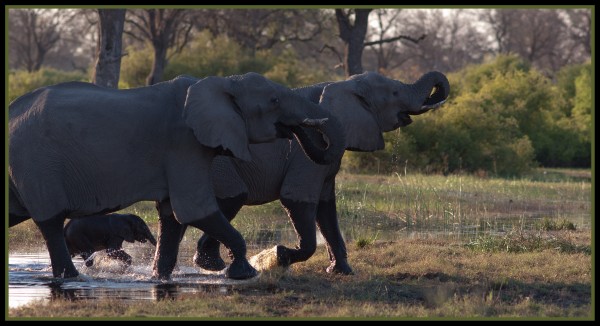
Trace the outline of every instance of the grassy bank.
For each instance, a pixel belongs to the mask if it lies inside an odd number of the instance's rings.
[[[283,275],[265,274],[254,284],[232,287],[225,291],[209,291],[191,294],[181,294],[169,300],[143,301],[125,304],[117,300],[77,301],[55,300],[47,304],[34,304],[10,310],[9,317],[124,317],[131,318],[154,317],[182,318],[257,317],[337,317],[428,318],[555,317],[590,318],[592,312],[591,289],[592,269],[590,255],[583,252],[565,253],[552,249],[522,253],[492,252],[471,249],[463,244],[445,241],[404,239],[393,242],[377,242],[360,248],[354,244],[349,245],[349,257],[357,274],[350,276],[328,275],[323,271],[327,264],[325,248],[319,247],[317,254],[305,263],[295,265]],[[582,231],[563,231],[574,241],[584,245],[591,240]]]
[[[565,318],[588,319],[593,318],[592,261],[593,238],[591,228],[591,184],[589,170],[539,170],[528,178],[509,180],[456,175],[450,176],[398,175],[378,176],[341,174],[337,177],[337,193],[340,224],[346,237],[350,263],[357,274],[349,276],[330,275],[324,272],[328,259],[324,245],[319,246],[315,255],[306,262],[293,265],[285,274],[267,273],[251,284],[229,286],[226,291],[201,291],[197,293],[181,293],[169,299],[125,303],[118,300],[54,300],[47,303],[32,303],[9,311],[7,317],[143,318],[147,317],[182,318],[314,317],[383,318]],[[255,207],[244,207],[234,223],[252,245],[249,250],[249,256],[277,242],[293,247],[295,240],[277,236],[276,230],[291,229],[278,202]],[[28,221],[9,230],[9,248],[11,252],[43,250],[43,242],[32,222]],[[156,230],[156,213],[151,203],[139,203],[126,210],[141,216]],[[201,232],[189,229],[181,246],[191,251]]]

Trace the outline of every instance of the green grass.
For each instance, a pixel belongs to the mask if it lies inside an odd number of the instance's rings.
[[[168,300],[144,300],[133,302],[124,302],[117,300],[82,300],[72,301],[59,299],[44,303],[35,303],[9,310],[9,318],[31,317],[44,318],[120,318],[143,319],[158,317],[170,319],[238,318],[309,318],[320,317],[427,319],[436,318],[553,318],[562,317],[590,319],[592,311],[591,290],[592,264],[588,254],[558,252],[552,249],[520,253],[474,251],[457,242],[442,240],[404,239],[392,242],[377,242],[363,248],[349,246],[349,257],[356,275],[347,276],[331,275],[324,272],[328,261],[325,248],[320,245],[315,256],[306,262],[292,266],[287,273],[263,276],[255,283],[229,287],[226,291],[202,291],[176,294]],[[590,241],[582,231],[576,231],[583,241]]]
[[[557,181],[556,177],[546,180],[528,178],[518,179],[504,179],[482,178],[468,175],[426,176],[418,174],[382,176],[340,174],[337,178],[337,203],[341,227],[348,230],[359,229],[378,229],[382,231],[382,237],[386,239],[386,230],[396,230],[436,232],[448,236],[468,237],[491,232],[511,230],[516,227],[523,229],[538,229],[536,221],[543,218],[550,221],[565,220],[580,228],[590,228],[591,196],[591,184],[589,179],[576,181],[566,178]]]
[[[576,226],[571,222],[565,219],[559,220],[554,220],[546,217],[545,216],[540,223],[540,229],[543,230],[547,231],[566,230],[575,230]]]
[[[47,303],[35,303],[9,310],[8,317],[123,318],[163,317],[170,319],[285,317],[454,318],[560,318],[590,319],[592,315],[592,279],[591,183],[588,170],[546,170],[536,170],[531,176],[520,179],[481,178],[467,175],[356,175],[341,173],[336,180],[337,205],[340,224],[347,243],[349,261],[355,272],[352,276],[331,275],[324,272],[329,263],[325,246],[320,244],[315,255],[305,262],[296,264],[284,275],[267,275],[255,283],[229,288],[226,292],[206,291],[179,294],[171,300],[124,302],[116,300],[51,301]],[[296,242],[294,231],[279,203],[243,208],[233,223],[249,242],[248,257],[275,244],[294,246]],[[32,222],[28,221],[8,230],[10,252],[43,250],[42,238]],[[157,216],[153,203],[144,202],[125,209],[144,218],[152,230],[156,230]],[[193,253],[200,231],[189,227],[179,252]]]
[[[490,252],[500,252],[515,253],[534,252],[546,250],[554,250],[565,253],[581,253],[591,255],[591,246],[576,244],[570,239],[569,234],[555,233],[554,234],[543,232],[530,233],[518,232],[510,232],[503,236],[493,235],[482,235],[468,242],[465,246],[475,251]]]

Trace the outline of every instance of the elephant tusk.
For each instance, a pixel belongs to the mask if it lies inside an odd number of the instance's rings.
[[[326,122],[329,119],[327,118],[317,119],[313,119],[307,118],[302,121],[301,125],[309,127],[314,127],[323,126]]]

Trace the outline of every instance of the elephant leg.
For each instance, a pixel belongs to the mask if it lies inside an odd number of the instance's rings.
[[[42,222],[35,222],[44,237],[50,257],[54,277],[70,278],[78,276],[79,274],[74,265],[66,245],[66,243],[63,232],[64,217],[56,217]]]
[[[31,218],[30,217],[24,216],[18,216],[14,214],[10,214],[9,212],[9,228],[27,220]]]
[[[354,273],[353,272],[347,261],[347,252],[344,240],[339,227],[338,222],[335,199],[328,201],[320,201],[318,206],[316,220],[318,227],[326,241],[330,260],[330,266],[325,270],[329,273],[336,273],[349,275]]]
[[[197,242],[197,250],[193,258],[194,263],[198,266],[206,270],[219,271],[225,268],[226,264],[220,256],[220,242],[204,233]],[[231,221],[236,215],[242,207],[246,200],[248,195],[246,192],[237,196],[230,198],[217,198],[217,202],[220,209],[223,214],[228,221]]]
[[[175,267],[177,260],[179,245],[182,238],[186,230],[186,226],[181,224],[175,219],[169,200],[168,199],[157,203],[156,206],[159,213],[159,225],[158,238],[153,267],[153,274],[152,278],[156,279],[165,280],[169,279]]]
[[[304,261],[311,257],[314,253],[316,249],[316,231],[315,218],[317,205],[313,203],[293,201],[288,199],[282,198],[280,201],[287,211],[298,237],[299,242],[296,249],[290,249],[281,245],[277,247],[277,258],[279,266],[288,266],[294,263]]]
[[[9,186],[9,228],[27,220],[31,218],[21,203],[17,194],[13,189],[14,185],[11,179],[10,181]]]
[[[224,244],[231,252],[233,256],[233,260],[226,273],[227,277],[234,279],[247,279],[256,276],[257,272],[249,263],[246,258],[246,244],[240,233],[234,228],[219,210],[199,220],[188,224],[199,229]]]
[[[128,266],[130,266],[132,262],[132,257],[128,254],[122,249],[108,249],[106,250],[108,258],[119,260],[123,262]]]
[[[85,266],[89,267],[93,266],[94,259],[92,258],[93,252],[82,252],[81,251],[80,256],[84,261]]]

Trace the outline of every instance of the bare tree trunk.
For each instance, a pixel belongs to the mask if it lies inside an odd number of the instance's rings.
[[[152,85],[162,81],[163,77],[164,69],[167,63],[167,57],[166,59],[167,51],[167,47],[161,44],[157,44],[155,41],[154,48],[154,53],[152,69],[150,73],[146,79],[146,85]]]
[[[362,65],[362,54],[364,47],[364,42],[368,26],[368,17],[372,9],[355,9],[354,25],[350,21],[350,12],[345,12],[341,9],[335,9],[339,29],[340,37],[345,42],[344,65],[346,76],[350,76],[355,74],[359,74],[363,72]]]
[[[93,83],[101,86],[113,88],[118,88],[118,84],[120,76],[120,69],[122,54],[122,38],[126,9],[98,9],[99,21],[98,40],[96,56],[97,58],[93,77],[92,78]]]

